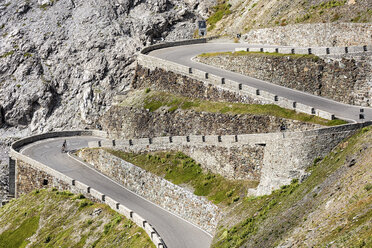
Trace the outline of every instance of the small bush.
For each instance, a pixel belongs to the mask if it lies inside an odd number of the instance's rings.
[[[365,184],[364,188],[366,191],[370,191],[372,188],[372,184],[370,183],[366,185]]]
[[[51,240],[51,236],[48,235],[45,240],[44,243],[49,243]]]
[[[145,91],[146,94],[151,92],[151,89],[150,88],[146,88]]]
[[[106,223],[108,224],[104,225],[104,234],[107,234],[110,230],[112,226],[112,223]]]
[[[80,209],[85,207],[93,205],[94,204],[90,201],[86,199],[82,199],[84,200],[80,201],[79,206]]]

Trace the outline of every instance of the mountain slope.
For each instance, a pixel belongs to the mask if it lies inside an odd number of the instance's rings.
[[[368,0],[279,0],[232,0],[228,1],[224,0],[220,0],[213,14],[209,19],[209,23],[215,28],[210,28],[211,35],[218,34],[229,34],[244,33],[252,29],[279,26],[284,26],[289,24],[308,23],[324,23],[345,22],[364,23],[372,21],[372,2]]]
[[[62,192],[54,190],[36,190],[31,193],[22,196],[18,199],[13,200],[0,209],[0,247],[3,248],[15,247],[62,247],[136,247],[140,248],[149,247],[155,247],[146,233],[131,221],[111,210],[107,205],[95,203],[95,204],[79,195],[74,195],[66,191]]]
[[[371,247],[372,243],[372,156],[372,128],[368,127],[363,129],[358,133],[338,146],[319,163],[320,159],[316,159],[310,169],[313,173],[301,184],[294,180],[291,185],[285,186],[269,195],[255,198],[247,198],[228,215],[220,224],[218,232],[214,239],[212,247],[341,247]]]

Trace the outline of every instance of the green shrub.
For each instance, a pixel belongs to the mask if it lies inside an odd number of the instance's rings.
[[[220,21],[223,17],[228,15],[231,14],[230,7],[231,7],[231,3],[230,5],[227,0],[219,0],[217,5],[213,7],[213,9],[214,13],[207,19],[207,23],[209,24],[208,31],[210,31],[214,29],[216,25],[216,23]]]
[[[364,188],[366,191],[370,191],[372,188],[372,184],[370,183],[368,183],[368,184],[364,186]]]
[[[93,204],[90,200],[84,199],[81,201],[80,200],[79,207],[81,209],[85,207],[93,205]]]

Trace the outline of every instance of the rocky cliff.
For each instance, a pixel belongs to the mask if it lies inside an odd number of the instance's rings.
[[[178,40],[192,37],[195,28],[194,24],[197,19],[207,15],[209,6],[214,4],[214,0],[203,1],[199,0],[133,0],[13,0],[0,1],[0,162],[0,166],[7,163],[6,147],[9,143],[9,137],[20,137],[34,133],[44,132],[53,130],[92,127],[96,128],[96,120],[109,108],[113,96],[122,91],[130,84],[136,53],[144,46],[164,40]]]
[[[0,42],[0,125],[7,127],[27,128],[31,132],[40,132],[61,128],[93,126],[97,117],[109,107],[112,96],[121,91],[129,84],[136,52],[144,46],[163,39],[172,40],[190,38],[193,33],[195,20],[207,12],[210,1],[200,1],[158,0],[144,1],[112,0],[108,1],[100,0],[79,1],[75,0],[61,0],[57,1],[47,0],[19,1],[2,1],[0,8],[0,26],[2,38]]]

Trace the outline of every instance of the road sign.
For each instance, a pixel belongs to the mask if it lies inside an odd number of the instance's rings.
[[[205,20],[200,20],[202,21],[198,21],[198,24],[199,36],[205,36],[207,33],[207,28],[206,30],[207,25]]]

